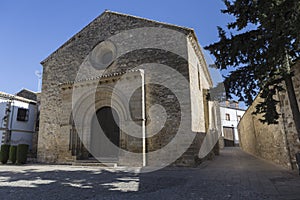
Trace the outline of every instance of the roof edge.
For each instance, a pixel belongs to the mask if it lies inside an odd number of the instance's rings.
[[[78,33],[82,31],[82,30],[86,28],[91,24],[98,18],[102,17],[103,15],[107,13],[107,11],[104,11],[103,13],[96,17],[94,19],[78,32],[73,35],[65,42],[54,51],[42,61],[40,63],[42,66],[50,60],[52,56],[58,52],[58,51],[72,42],[75,37],[76,37]]]
[[[194,39],[195,42],[194,43],[196,47],[199,51],[198,53],[196,50],[196,55],[197,55],[200,62],[202,62],[201,64],[205,65],[204,66],[204,68],[203,66],[205,76],[208,78],[208,81],[210,85],[210,87],[213,87],[213,81],[209,71],[208,66],[206,62],[205,55],[204,57],[203,49],[202,49],[196,34],[194,30],[192,28],[191,30],[191,34],[190,32],[189,38],[191,41],[191,38]]]
[[[85,26],[79,31],[70,37],[65,43],[60,46],[47,57],[42,61],[40,63],[42,66],[50,60],[56,53],[69,44],[74,40],[81,31],[85,29],[92,24],[95,20],[100,18],[107,14],[111,14],[123,16],[127,17],[131,17],[137,19],[144,20],[150,22],[161,24],[167,26],[174,27],[180,29],[185,30],[191,33],[192,32],[194,32],[195,31],[191,28],[180,26],[168,23],[145,18],[127,14],[117,12],[108,10],[105,10],[103,13],[96,17],[89,23]]]
[[[3,98],[11,100],[16,100],[21,101],[27,103],[35,103],[36,105],[37,101],[32,100],[22,97],[18,96],[3,92],[0,91],[0,99],[1,97]]]
[[[104,11],[107,13],[109,13],[123,16],[130,17],[143,20],[156,23],[162,24],[168,26],[170,26],[185,30],[189,31],[193,31],[193,29],[188,27],[178,25],[169,23],[156,20],[151,19],[138,16],[129,14],[122,13],[114,11],[106,10]]]

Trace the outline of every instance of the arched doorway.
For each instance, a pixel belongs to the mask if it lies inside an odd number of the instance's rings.
[[[91,128],[91,153],[94,157],[103,161],[114,161],[118,159],[119,149],[120,138],[119,117],[117,113],[113,108],[109,107],[103,107],[97,110],[92,119]]]

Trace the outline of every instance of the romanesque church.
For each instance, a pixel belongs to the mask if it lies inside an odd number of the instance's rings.
[[[38,161],[49,163],[69,163],[90,160],[96,160],[103,163],[114,163],[118,165],[141,166],[166,166],[170,164],[184,166],[195,166],[199,160],[199,152],[207,134],[217,130],[217,124],[213,116],[215,112],[212,102],[208,101],[208,92],[213,84],[202,52],[193,29],[168,24],[142,18],[109,11],[107,10],[75,35],[43,61],[43,81],[41,99],[40,122],[38,144]]]

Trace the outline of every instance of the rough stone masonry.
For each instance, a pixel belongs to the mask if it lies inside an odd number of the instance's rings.
[[[270,161],[290,169],[297,169],[296,164],[296,159],[295,154],[300,151],[300,143],[293,118],[287,93],[285,90],[276,94],[276,97],[279,102],[277,110],[280,115],[278,124],[269,125],[261,123],[259,120],[262,116],[260,115],[256,116],[251,113],[255,111],[255,107],[262,99],[258,96],[246,112],[238,126],[240,137],[240,142],[242,149],[254,155]],[[294,73],[293,82],[295,90],[295,93],[298,99],[298,105],[300,105],[300,63],[298,62],[292,69]]]
[[[144,166],[175,164],[173,165],[193,166],[199,161],[198,156],[199,149],[206,134],[211,129],[217,128],[205,126],[209,120],[209,105],[205,95],[212,84],[210,75],[194,31],[190,29],[109,11],[106,11],[70,39],[42,62],[43,68],[43,81],[41,97],[40,127],[38,142],[38,161],[49,163],[67,163],[101,157],[102,161],[113,162],[119,165]],[[168,77],[163,70],[159,73],[151,68],[152,62],[162,70],[163,66],[167,66],[186,80],[186,85],[170,73]],[[97,135],[92,125],[96,121],[107,125],[106,139]],[[105,112],[115,113],[118,122],[111,120]],[[106,146],[110,141],[116,148],[108,151]],[[136,33],[135,30],[144,29],[150,30]],[[158,130],[157,135],[146,135]],[[184,146],[189,147],[183,152],[179,152]],[[135,90],[131,96],[126,97],[131,90]],[[154,113],[161,113],[164,119]],[[187,140],[190,136],[194,137],[192,141]],[[168,83],[170,87],[165,87],[163,83]],[[174,161],[167,159],[176,156]],[[142,47],[135,50],[132,47],[140,47],[143,43]],[[185,98],[180,98],[174,94],[178,94]],[[79,96],[73,93],[78,90]],[[179,134],[182,139],[176,139]],[[96,75],[100,70],[101,76]],[[156,80],[162,84],[155,84]],[[134,156],[128,157],[127,153]],[[153,110],[155,104],[157,109]],[[119,52],[123,53],[118,57]],[[117,122],[117,126],[112,125]]]

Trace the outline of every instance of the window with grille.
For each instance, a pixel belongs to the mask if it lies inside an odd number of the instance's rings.
[[[29,111],[28,109],[22,108],[18,108],[17,117],[17,121],[28,121]]]
[[[230,121],[230,114],[226,113],[225,119],[228,121]]]

